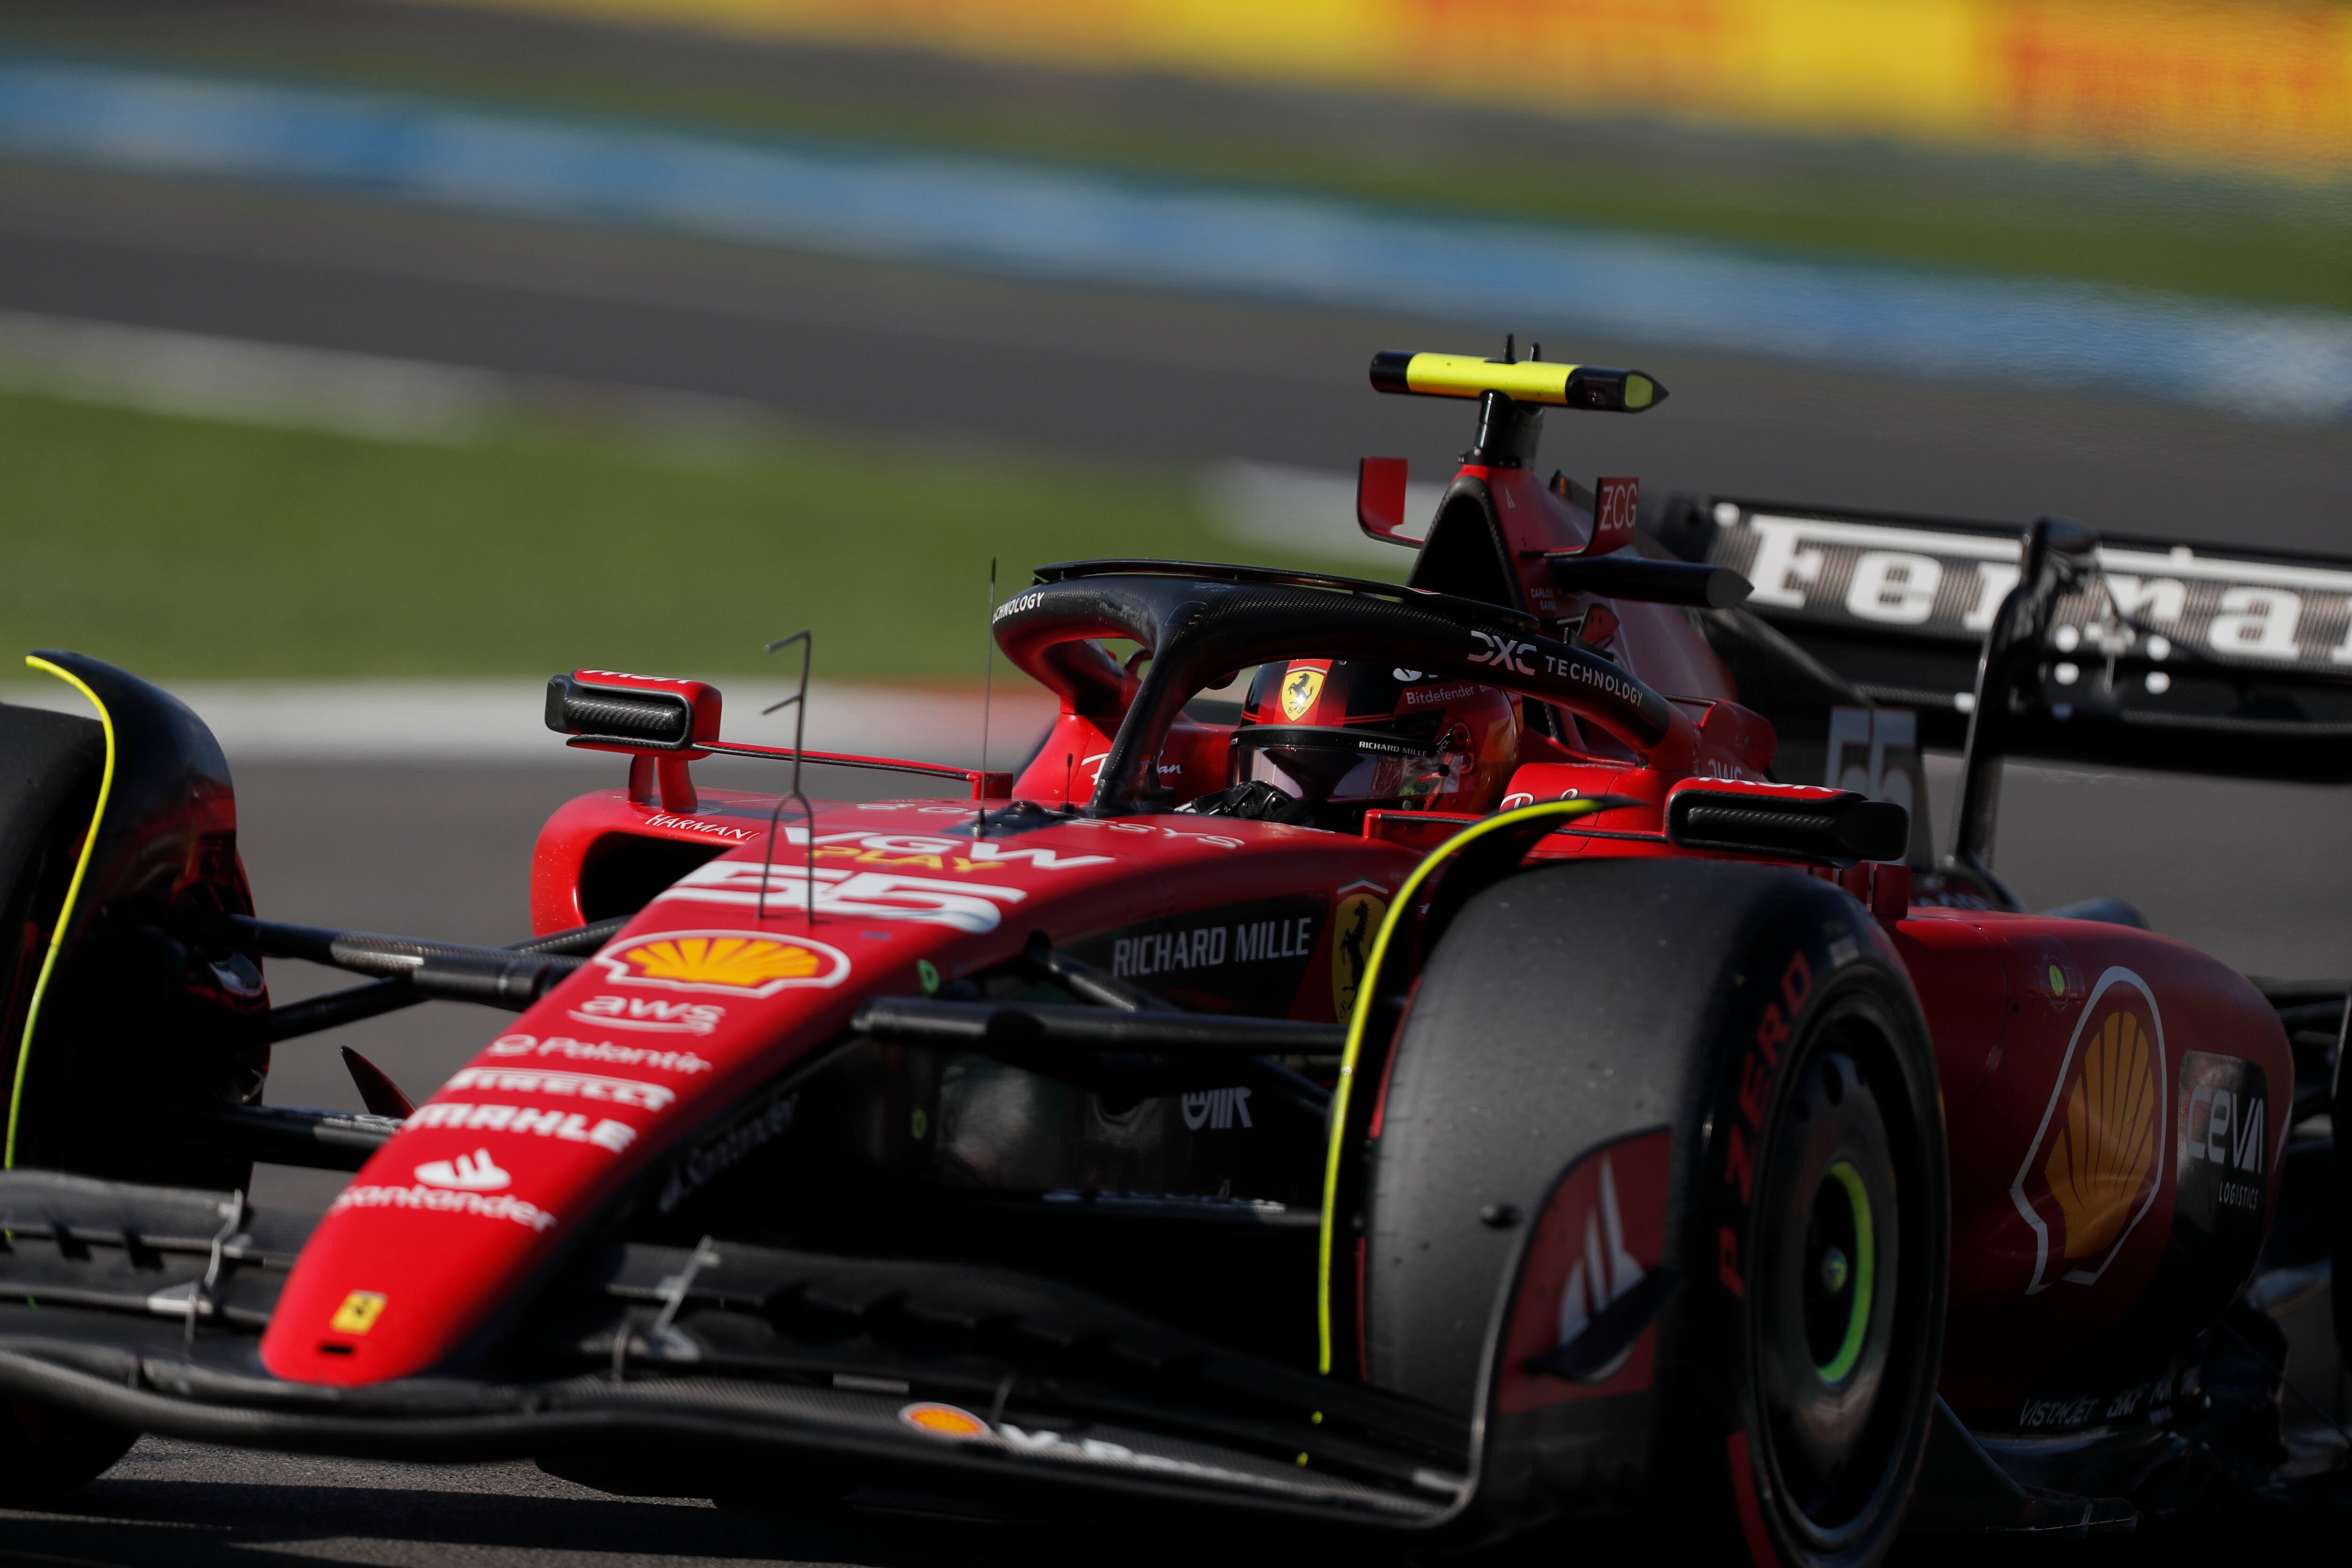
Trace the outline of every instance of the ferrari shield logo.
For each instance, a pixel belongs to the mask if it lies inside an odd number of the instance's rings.
[[[2152,1205],[2163,1177],[2168,1074],[2161,1023],[2152,993],[2139,975],[2116,966],[2100,976],[2082,1014],[2036,1139],[2012,1184],[2011,1199],[2036,1237],[2036,1263],[2029,1294],[2063,1280],[2084,1285],[2096,1283]]]
[[[765,997],[790,987],[832,987],[848,976],[850,965],[845,955],[830,946],[803,938],[782,938],[724,930],[663,932],[621,942],[595,957],[615,983],[683,991],[716,992]]]
[[[348,1294],[331,1320],[330,1331],[362,1336],[368,1333],[387,1305],[387,1297],[383,1293],[363,1290],[353,1290]]]
[[[1327,672],[1314,668],[1293,668],[1285,676],[1281,689],[1281,705],[1286,718],[1296,722],[1313,709],[1320,694]]]
[[[1331,978],[1335,1016],[1344,1023],[1351,1016],[1365,970],[1370,961],[1373,939],[1386,913],[1385,889],[1375,883],[1357,883],[1340,890],[1334,914]]]

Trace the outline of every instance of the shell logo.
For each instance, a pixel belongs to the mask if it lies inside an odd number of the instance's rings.
[[[765,997],[790,987],[832,988],[846,978],[851,967],[845,954],[826,944],[801,937],[781,938],[737,931],[718,930],[660,932],[625,939],[594,957],[614,983],[679,991],[695,991]]]
[[[991,1429],[981,1418],[956,1406],[932,1402],[919,1402],[905,1405],[898,1413],[900,1420],[908,1426],[929,1435],[960,1441],[991,1436]]]
[[[2155,1201],[2162,1175],[2168,1075],[2161,1019],[2152,992],[2141,976],[2116,966],[2103,973],[2089,992],[2034,1141],[2011,1186],[2012,1203],[2036,1236],[2036,1258],[2029,1295],[2058,1282],[2095,1285]]]
[[[2122,1228],[2153,1164],[2158,1134],[2153,1114],[2157,1093],[2147,1034],[2132,1012],[2110,1014],[2097,1037],[2086,1043],[2080,1071],[2068,1096],[2063,1127],[2053,1144],[2043,1173],[2064,1216],[2063,1257],[2070,1260],[2099,1251],[2111,1243]]]

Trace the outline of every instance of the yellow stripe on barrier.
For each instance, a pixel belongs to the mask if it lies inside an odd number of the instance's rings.
[[[91,858],[110,793],[116,762],[116,738],[110,713],[96,694],[82,679],[51,661],[27,655],[26,667],[52,674],[73,687],[96,709],[104,732],[105,756],[96,805],[37,975],[26,1016],[12,1081],[4,1148],[0,1148],[0,1169],[15,1167],[22,1100],[36,1027],[43,1002]]]
[[[1414,901],[1433,872],[1462,849],[1496,832],[1549,816],[1565,821],[1605,808],[1612,802],[1597,797],[1540,803],[1494,816],[1469,827],[1443,843],[1413,869],[1391,902],[1360,979],[1330,1112],[1318,1251],[1318,1316],[1319,1372],[1329,1373],[1332,1363],[1331,1283],[1339,1184],[1344,1156],[1353,1086],[1381,969],[1393,936],[1409,917]]]
[[[1159,70],[1220,79],[1379,90],[1538,112],[1652,116],[1742,128],[1898,138],[1943,145],[2076,155],[2128,154],[2166,163],[2332,179],[2352,174],[2352,6],[2334,0],[1297,0],[1271,7],[1254,0],[479,0],[476,3],[635,20],[653,19],[772,36],[1099,70]]]

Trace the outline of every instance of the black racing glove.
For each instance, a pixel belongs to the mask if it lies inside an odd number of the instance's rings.
[[[1289,795],[1268,783],[1254,780],[1194,800],[1177,808],[1179,812],[1294,825],[1311,826],[1317,811],[1312,803]]]

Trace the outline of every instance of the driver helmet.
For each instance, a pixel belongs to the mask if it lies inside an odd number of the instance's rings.
[[[1322,826],[1360,826],[1363,811],[1375,808],[1485,815],[1497,808],[1518,756],[1522,720],[1518,698],[1488,686],[1362,660],[1299,659],[1262,665],[1255,675],[1232,743],[1232,785],[1266,784],[1308,807]]]

